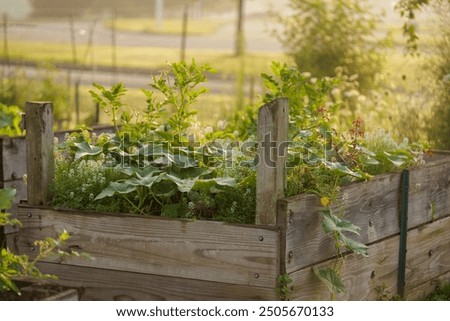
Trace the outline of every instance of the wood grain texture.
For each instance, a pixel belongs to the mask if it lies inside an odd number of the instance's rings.
[[[42,263],[37,266],[44,272],[57,275],[59,279],[57,283],[70,287],[82,287],[80,300],[142,300],[148,301],[155,300],[199,300],[203,301],[218,300],[276,300],[276,292],[273,288],[236,285],[226,283],[197,280],[147,274],[136,273],[95,268],[52,263]]]
[[[380,295],[380,286],[386,295],[391,296],[396,293],[398,257],[399,247],[399,236],[394,236],[369,246],[369,257],[365,258],[354,254],[348,255],[341,271],[341,276],[348,292],[337,296],[337,300],[376,300]],[[450,216],[431,223],[411,230],[408,234],[408,248],[406,264],[406,285],[405,290],[406,298],[410,298],[409,294],[411,291],[411,297],[417,297],[416,289],[450,271]],[[313,273],[312,268],[308,267],[291,273],[294,289],[293,300],[329,300],[330,296],[326,288]],[[328,261],[317,265],[318,268],[323,268],[331,265],[333,261]],[[434,250],[430,257],[430,249]]]
[[[433,292],[435,291],[436,287],[440,284],[449,284],[450,282],[450,271],[448,272],[443,274],[435,278],[428,280],[424,283],[414,288],[410,289],[406,296],[406,300],[423,300],[427,296]]]
[[[28,203],[34,205],[47,205],[50,200],[50,185],[54,177],[54,168],[53,145],[54,141],[53,122],[53,105],[49,102],[27,102],[25,111],[26,113],[26,161],[28,181],[27,188],[27,195]]]
[[[361,228],[360,235],[354,238],[365,244],[370,244],[382,239],[399,233],[399,199],[400,173],[376,176],[372,181],[354,183],[341,188],[336,204],[333,208],[334,212],[338,213],[343,210],[343,217]],[[287,272],[292,272],[325,260],[335,255],[334,243],[323,231],[319,212],[322,208],[318,196],[305,194],[279,201],[279,208],[287,212],[277,214],[285,218],[286,234],[286,246],[285,259]],[[450,215],[450,156],[410,171],[409,214],[408,228],[412,228],[443,217]]]
[[[78,258],[67,259],[64,264],[93,267],[175,277],[205,280],[217,282],[274,288],[278,273],[279,235],[277,228],[260,228],[253,226],[224,224],[220,222],[176,220],[172,220],[155,217],[145,217],[126,215],[91,214],[68,211],[57,211],[41,208],[19,207],[19,218],[24,225],[20,231],[19,248],[21,253],[31,255],[35,254],[31,250],[33,240],[49,236],[55,237],[58,231],[67,230],[71,236],[68,246],[91,254],[96,259],[92,261]]]
[[[258,153],[256,199],[256,224],[267,225],[275,225],[277,222],[277,201],[284,198],[284,192],[286,185],[286,168],[285,164],[287,156],[288,126],[289,107],[287,99],[277,99],[259,108],[258,117]]]
[[[0,137],[0,181],[5,182],[17,180],[20,180],[26,172],[26,146],[25,137]]]

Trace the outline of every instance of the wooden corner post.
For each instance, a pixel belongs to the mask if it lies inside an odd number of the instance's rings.
[[[288,100],[285,98],[279,98],[261,107],[258,114],[258,155],[257,174],[256,197],[256,224],[269,225],[275,225],[277,216],[277,200],[284,198],[284,192],[286,185],[286,167],[285,163],[287,157],[289,113]]]
[[[27,171],[27,184],[28,204],[33,205],[47,205],[50,200],[50,185],[54,177],[54,168],[53,145],[54,136],[53,127],[53,105],[49,102],[27,102],[25,112],[26,145]]]

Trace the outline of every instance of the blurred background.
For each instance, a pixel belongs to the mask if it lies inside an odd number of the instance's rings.
[[[450,62],[450,26],[450,6],[448,0],[409,0],[395,2],[390,0],[221,0],[83,0],[71,1],[49,0],[0,0],[1,29],[0,58],[0,104],[23,107],[27,100],[50,100],[54,102],[57,129],[72,128],[80,124],[92,125],[104,123],[107,118],[100,112],[88,93],[95,81],[107,87],[121,81],[128,90],[125,103],[136,109],[145,108],[145,98],[139,88],[148,88],[152,76],[166,69],[168,63],[183,60],[210,64],[216,72],[208,74],[208,82],[203,85],[210,91],[198,101],[198,118],[204,124],[213,127],[231,117],[235,112],[259,103],[262,92],[260,73],[269,73],[272,61],[286,63],[316,77],[336,77],[342,80],[339,89],[342,105],[339,117],[344,127],[360,116],[371,129],[382,128],[398,138],[429,142],[433,148],[450,149]]]

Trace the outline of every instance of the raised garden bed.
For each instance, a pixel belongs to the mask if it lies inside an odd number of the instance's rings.
[[[317,213],[322,207],[319,198],[313,195],[301,195],[289,198],[280,197],[285,182],[284,169],[284,153],[273,153],[269,150],[260,150],[260,155],[268,155],[277,165],[273,167],[258,166],[257,225],[236,225],[219,222],[197,221],[128,215],[89,213],[74,210],[58,211],[45,206],[45,192],[42,187],[47,166],[52,161],[43,144],[32,155],[42,160],[28,169],[29,182],[28,204],[19,205],[19,219],[24,223],[16,243],[21,253],[33,256],[32,240],[55,235],[64,228],[70,233],[69,248],[87,252],[96,259],[90,260],[71,257],[58,262],[48,261],[39,265],[43,272],[57,275],[62,286],[83,286],[82,300],[105,300],[124,299],[147,300],[275,300],[280,298],[277,278],[281,275],[289,275],[293,282],[283,285],[291,288],[290,300],[328,300],[329,296],[327,289],[314,275],[312,267],[325,265],[336,256],[332,240],[323,233],[320,217]],[[350,300],[373,300],[400,293],[407,299],[417,299],[432,291],[436,280],[450,280],[450,154],[440,154],[436,159],[432,157],[426,164],[409,172],[381,175],[367,182],[355,183],[341,188],[340,197],[349,200],[345,209],[345,218],[362,228],[359,240],[368,246],[369,257],[348,254],[340,273],[348,291],[335,298]],[[287,109],[287,101],[279,100],[262,107],[260,114],[260,140],[269,132],[280,147],[283,140]],[[28,128],[28,134],[43,140],[51,138],[48,127],[41,124],[42,135],[38,135]]]
[[[49,283],[41,283],[23,282],[23,281],[16,284],[19,288],[21,292],[20,296],[14,292],[0,292],[0,301],[79,301],[79,294],[77,289],[66,288],[62,286]]]

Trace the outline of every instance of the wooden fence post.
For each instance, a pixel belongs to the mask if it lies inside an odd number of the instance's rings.
[[[285,98],[279,98],[261,107],[258,114],[258,154],[257,175],[256,198],[256,224],[269,225],[275,225],[277,214],[277,200],[284,198],[284,192],[286,185],[286,168],[285,164],[287,156],[288,130],[289,119],[288,118],[289,113],[288,100]]]
[[[50,102],[27,102],[25,111],[26,115],[25,121],[26,133],[26,146],[27,150],[26,154],[27,166],[27,183],[28,205],[48,205],[50,196],[49,188],[54,176],[54,168],[53,145],[54,136],[53,127],[53,104]]]

